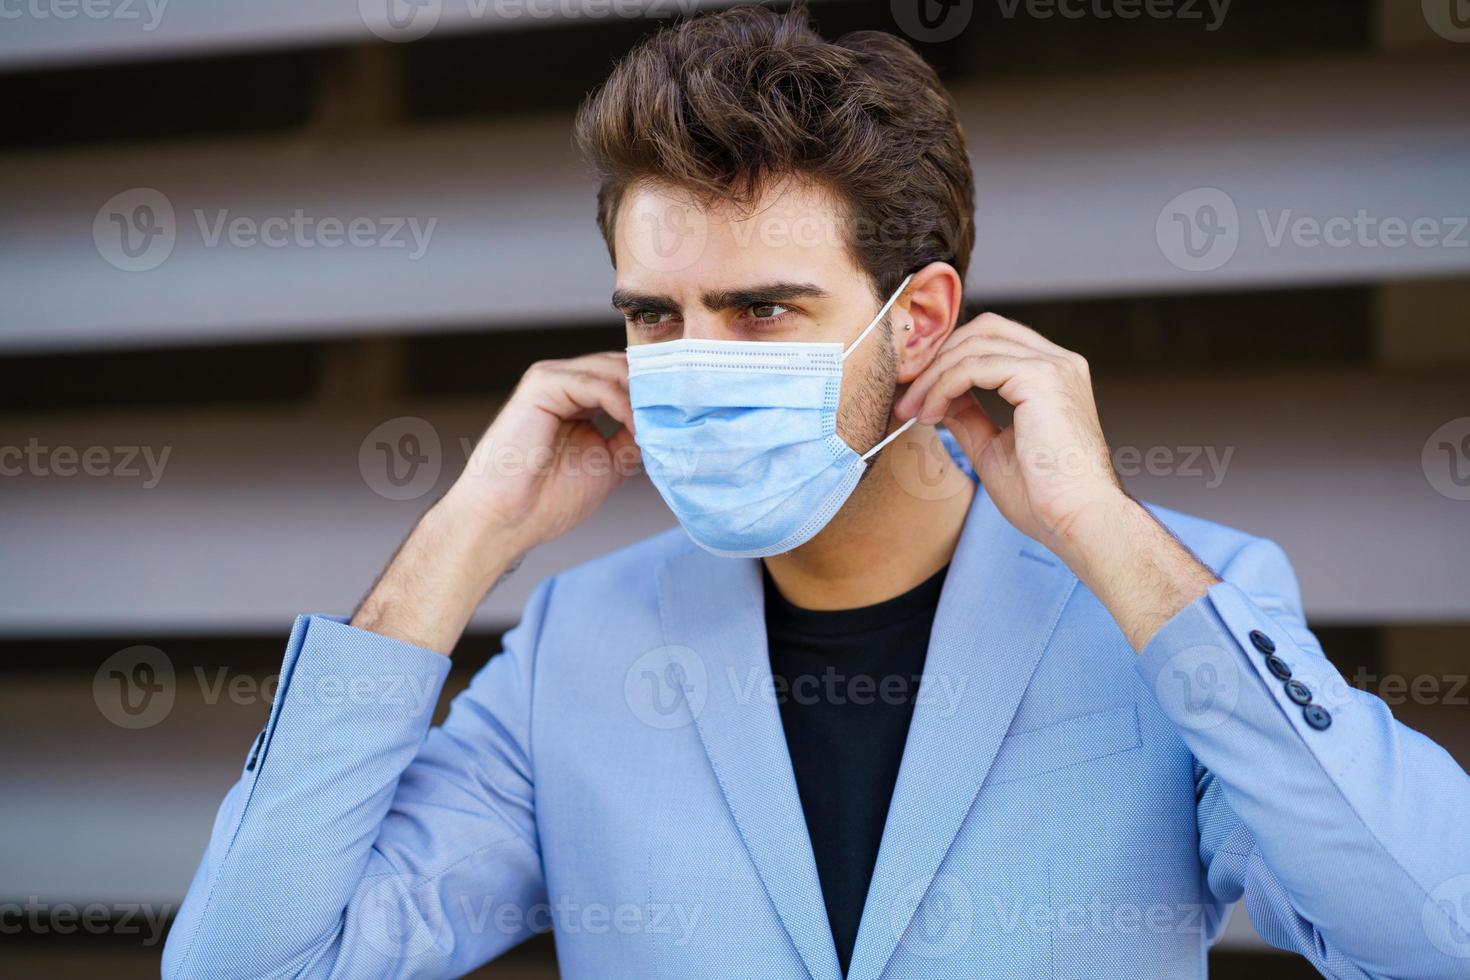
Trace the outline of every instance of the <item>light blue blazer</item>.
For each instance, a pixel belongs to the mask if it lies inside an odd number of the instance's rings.
[[[439,729],[429,724],[448,659],[320,616],[299,618],[289,640],[277,700],[227,799],[164,952],[165,977],[439,977],[460,975],[551,926],[564,978],[839,979],[839,969],[769,674],[758,561],[712,557],[675,529],[547,580]],[[1294,573],[1274,543],[1162,510],[1159,517],[1225,580],[1173,620],[1136,656],[1103,607],[1055,556],[1008,525],[983,492],[977,493],[940,599],[922,684],[851,963],[850,978],[1200,978],[1225,910],[1243,895],[1256,929],[1333,977],[1470,978],[1470,779],[1440,747],[1393,720],[1382,701],[1345,686],[1304,624]],[[1298,703],[1273,666],[1307,687],[1311,709]]]

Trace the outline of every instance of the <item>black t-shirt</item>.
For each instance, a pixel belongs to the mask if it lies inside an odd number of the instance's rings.
[[[909,592],[878,604],[849,610],[819,611],[797,608],[779,594],[767,572],[765,579],[765,613],[771,667],[790,756],[843,976],[847,973],[905,744],[946,568]]]

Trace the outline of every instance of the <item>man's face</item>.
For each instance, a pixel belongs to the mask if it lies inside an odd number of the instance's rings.
[[[869,277],[855,264],[846,247],[839,209],[828,193],[789,180],[766,189],[752,209],[736,210],[722,204],[705,210],[683,191],[665,186],[634,186],[623,197],[614,231],[617,272],[613,304],[624,314],[629,346],[680,339],[851,343],[875,315],[883,300],[875,298]],[[886,434],[895,389],[896,367],[893,334],[881,324],[845,361],[837,434],[859,453],[877,443]],[[904,314],[896,305],[887,316],[893,321]]]

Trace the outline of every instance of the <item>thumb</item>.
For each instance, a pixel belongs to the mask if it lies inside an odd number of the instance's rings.
[[[607,439],[607,445],[612,457],[613,469],[624,478],[641,472],[642,467],[641,452],[632,433],[626,428],[619,428]]]
[[[1000,435],[1001,430],[990,417],[971,390],[952,401],[946,410],[945,417],[946,427],[960,444],[971,464],[978,473],[981,456],[992,441]]]

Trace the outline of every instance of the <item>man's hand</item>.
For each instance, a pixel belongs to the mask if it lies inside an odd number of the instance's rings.
[[[452,650],[474,610],[491,586],[531,548],[556,538],[586,519],[641,462],[633,436],[625,354],[608,352],[566,360],[540,362],[529,369],[482,438],[453,487],[419,522],[352,619],[352,625],[447,654]],[[604,438],[592,421],[600,410],[623,426]]]
[[[551,540],[572,529],[592,513],[629,474],[637,471],[641,455],[633,438],[633,417],[629,398],[626,355],[621,352],[606,352],[567,360],[539,362],[531,366],[477,446],[449,496],[465,509],[467,518],[484,524],[516,529],[523,551]],[[605,439],[591,421],[601,410],[623,426]]]
[[[1217,579],[1120,487],[1100,425],[1086,360],[1019,324],[988,312],[955,330],[930,365],[894,405],[899,420],[917,417],[922,425],[945,421],[967,454],[991,500],[1012,524],[1056,553],[1108,607],[1137,650],[1142,648],[1158,629]],[[973,395],[973,388],[994,390],[1014,407],[1012,424],[1001,430]]]
[[[955,330],[928,367],[894,406],[900,420],[916,416],[921,424],[933,425],[947,418],[991,497],[1003,514],[1024,533],[1057,550],[1074,524],[1090,511],[1112,509],[1124,495],[1115,475],[1097,415],[1087,361],[1019,324],[988,312]],[[972,388],[993,389],[1015,407],[1013,424],[1002,430],[992,421],[973,394]]]

